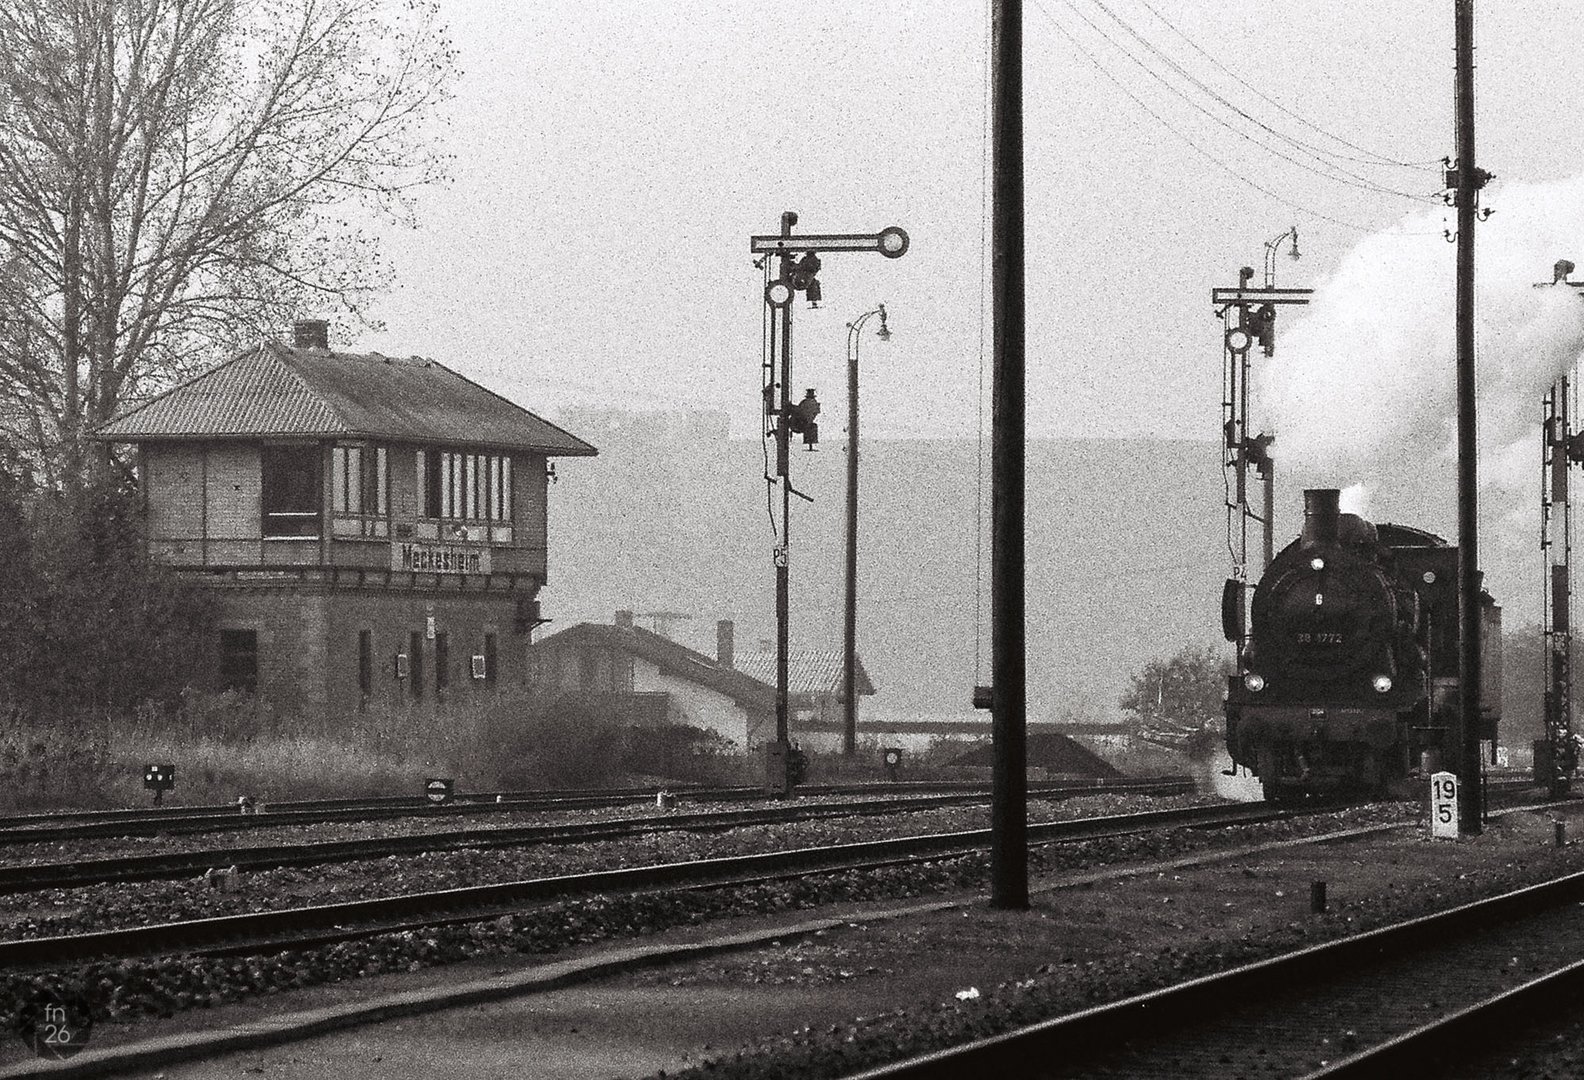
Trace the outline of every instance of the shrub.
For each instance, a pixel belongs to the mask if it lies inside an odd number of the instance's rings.
[[[627,772],[687,783],[723,784],[740,781],[745,761],[732,743],[718,732],[688,724],[667,723],[637,725],[628,729],[625,752],[625,768]]]
[[[624,733],[616,722],[576,695],[528,696],[503,695],[494,702],[477,707],[469,721],[455,725],[459,734],[470,729],[473,742],[466,756],[470,775],[490,778],[487,786],[530,789],[600,787],[614,786],[622,774]]]

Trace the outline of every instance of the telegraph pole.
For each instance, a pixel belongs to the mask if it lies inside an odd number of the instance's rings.
[[[992,679],[991,694],[993,754],[991,906],[998,909],[1028,909],[1026,731],[1025,550],[1025,417],[1024,174],[1022,106],[1022,0],[992,0],[992,281],[993,303],[991,611],[992,637]]]
[[[1545,777],[1553,800],[1566,797],[1576,762],[1572,743],[1571,584],[1571,518],[1568,470],[1577,452],[1570,425],[1569,377],[1558,378],[1544,399],[1543,452],[1544,495],[1541,518],[1541,546],[1546,552],[1549,577],[1542,632],[1547,654],[1545,689],[1543,700],[1549,762]]]
[[[1476,167],[1473,65],[1473,0],[1455,0],[1455,66],[1456,162],[1448,176],[1448,187],[1454,189],[1457,213],[1456,294],[1456,374],[1458,471],[1459,581],[1459,731],[1455,742],[1460,786],[1460,830],[1464,835],[1482,832],[1481,762],[1479,753],[1482,685],[1481,654],[1481,574],[1478,568],[1474,302],[1474,246],[1479,192],[1490,176]]]

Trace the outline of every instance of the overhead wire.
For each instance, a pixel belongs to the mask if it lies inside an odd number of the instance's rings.
[[[762,399],[766,399],[773,390],[774,369],[773,364],[772,341],[774,314],[769,304],[762,301],[762,359],[761,363]],[[779,542],[779,529],[775,514],[774,501],[775,481],[771,473],[769,445],[770,435],[765,424],[765,413],[762,405],[758,411],[761,436],[761,446],[764,464],[763,471],[766,488],[767,512],[773,541]],[[771,285],[770,255],[766,253],[761,260],[764,295]]]
[[[1147,0],[1137,0],[1141,5],[1196,52],[1237,83],[1274,108],[1312,130],[1364,156],[1357,157],[1331,152],[1341,158],[1361,164],[1373,164],[1419,170],[1434,173],[1442,161],[1440,157],[1419,161],[1404,161],[1360,146],[1317,125],[1262,92],[1216,58],[1175,25]]]
[[[1035,6],[1056,29],[1109,81],[1159,124],[1207,160],[1241,183],[1285,206],[1310,217],[1362,233],[1371,231],[1369,227],[1324,213],[1286,197],[1240,173],[1184,133],[1153,109],[1116,76],[1109,71],[1078,38],[1075,34],[1062,24],[1040,0],[1034,0]]]
[[[1240,138],[1299,168],[1339,184],[1416,201],[1430,201],[1432,193],[1417,194],[1378,184],[1333,163],[1324,161],[1312,146],[1281,132],[1253,116],[1195,77],[1112,11],[1100,0],[1089,0],[1113,21],[1191,84],[1246,121],[1307,153],[1326,167],[1319,168],[1259,139],[1208,109],[1146,62],[1095,22],[1072,0],[1060,0],[1063,4],[1103,39],[1152,78],[1195,110]]]

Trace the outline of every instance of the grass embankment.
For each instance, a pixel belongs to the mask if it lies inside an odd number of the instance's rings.
[[[627,781],[630,763],[645,761],[645,743],[666,738],[667,729],[641,732],[623,728],[574,701],[545,702],[502,698],[490,704],[441,712],[361,713],[332,722],[310,724],[274,715],[261,703],[232,695],[194,696],[170,710],[145,709],[130,717],[75,718],[52,722],[15,714],[0,720],[0,812],[148,805],[153,796],[143,788],[143,767],[153,762],[174,765],[176,786],[163,800],[168,806],[230,803],[243,794],[268,801],[419,793],[425,777],[453,777],[459,790],[587,788],[616,787]],[[673,762],[681,779],[735,778],[736,761],[707,747]]]
[[[145,765],[157,763],[174,766],[176,787],[162,798],[165,805],[230,804],[243,794],[266,802],[418,794],[427,777],[451,777],[460,791],[543,790],[699,783],[711,785],[757,785],[765,778],[762,755],[738,750],[714,733],[681,724],[631,728],[576,697],[550,701],[503,695],[490,703],[441,710],[375,711],[313,723],[274,714],[266,704],[244,696],[192,694],[172,709],[143,708],[131,716],[93,716],[48,720],[0,708],[0,813],[144,806],[153,800],[142,784]],[[853,756],[823,750],[807,754],[804,784],[847,783],[884,780],[988,780],[988,771],[951,765],[975,741],[941,738],[922,750],[907,753],[895,774],[883,765],[885,746],[873,737],[861,740]],[[1148,775],[1160,763],[1124,762],[1129,774]]]

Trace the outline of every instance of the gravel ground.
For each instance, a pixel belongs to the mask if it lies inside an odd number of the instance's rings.
[[[821,985],[853,1002],[849,1021],[802,1028],[727,1051],[672,1077],[732,1080],[836,1076],[1150,990],[1290,950],[1446,908],[1584,867],[1584,846],[1551,847],[1551,818],[1520,814],[1457,844],[1430,841],[1411,831],[1329,845],[1327,856],[1301,847],[1259,857],[1040,896],[1029,914],[949,912],[904,923],[866,926],[640,977],[687,987]],[[975,954],[1014,934],[1030,961],[1023,973],[993,985],[961,986],[957,994],[892,1009],[875,1010],[868,983],[904,973],[912,958]],[[1516,1051],[1510,1048],[1462,1074],[1458,1080],[1489,1076],[1576,1078],[1584,1074],[1584,1026],[1573,1025]],[[1308,881],[1330,876],[1332,905],[1322,916],[1308,913]]]
[[[212,889],[203,878],[89,886],[0,896],[0,940],[53,936],[162,922],[356,900],[593,871],[988,827],[988,807],[978,805],[747,827],[721,832],[672,832],[609,840],[509,848],[469,849],[246,873],[229,892]],[[1105,795],[1029,803],[1030,822],[1044,822],[1217,802],[1202,796],[1159,798],[1134,795]]]
[[[857,872],[810,875],[759,885],[630,896],[600,896],[554,904],[488,922],[385,935],[301,952],[239,958],[176,958],[86,966],[46,975],[0,979],[0,1025],[8,1024],[25,1002],[42,991],[85,999],[99,1021],[125,1022],[361,976],[409,971],[473,958],[510,953],[539,955],[594,943],[737,917],[816,908],[826,904],[907,898],[981,887],[988,877],[988,855],[976,854],[947,860]],[[1383,806],[1253,826],[1195,829],[1048,845],[1031,849],[1031,868],[1037,873],[1161,859],[1183,854],[1318,834],[1347,824],[1408,819],[1413,812],[1401,806]]]

